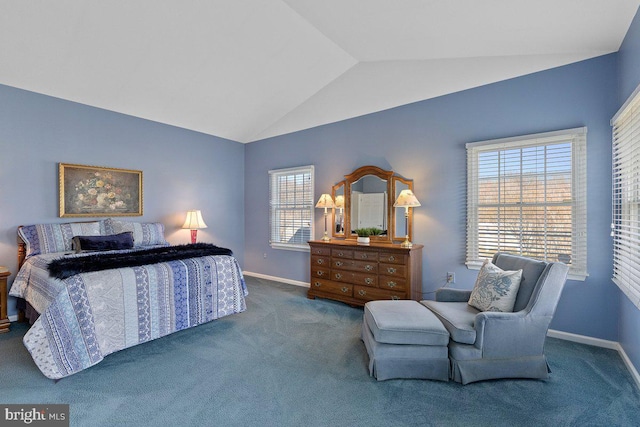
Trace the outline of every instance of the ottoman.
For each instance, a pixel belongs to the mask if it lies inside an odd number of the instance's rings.
[[[362,336],[369,358],[369,373],[378,380],[401,378],[431,379],[449,381],[449,367],[448,350],[449,334],[438,318],[428,309],[416,301],[408,300],[384,300],[365,303],[362,330]]]

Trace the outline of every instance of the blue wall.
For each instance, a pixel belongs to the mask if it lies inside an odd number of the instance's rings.
[[[637,13],[635,18],[618,53],[619,65],[619,95],[618,102],[620,108],[628,98],[640,84],[640,17]],[[622,346],[637,370],[640,370],[640,312],[622,292],[620,292],[620,316],[619,335],[618,340]]]
[[[12,273],[11,282],[17,270],[16,226],[47,222],[63,222],[68,219],[58,217],[58,162],[142,170],[144,181],[144,216],[125,218],[134,221],[157,221],[165,223],[167,239],[173,243],[186,243],[190,241],[189,231],[180,229],[188,209],[201,209],[209,228],[199,231],[199,241],[207,241],[231,248],[242,264],[244,256],[244,197],[244,145],[239,143],[25,91],[0,85],[0,264],[8,267]],[[9,303],[9,315],[15,314],[14,304]]]
[[[588,126],[588,279],[584,281],[568,281],[551,328],[563,331],[616,341],[618,327],[619,291],[611,282],[612,245],[609,236],[611,189],[610,118],[617,108],[617,56],[614,54],[373,114],[249,144],[246,149],[245,166],[245,237],[245,267],[248,271],[305,282],[309,280],[308,253],[270,249],[268,242],[268,169],[315,164],[316,196],[330,191],[332,185],[356,168],[369,164],[392,170],[414,180],[415,192],[423,206],[414,210],[414,242],[423,244],[423,290],[427,296],[445,283],[446,271],[456,272],[457,287],[472,288],[477,273],[464,267],[466,206],[466,142]],[[323,228],[322,213],[317,209],[315,238],[320,238]]]

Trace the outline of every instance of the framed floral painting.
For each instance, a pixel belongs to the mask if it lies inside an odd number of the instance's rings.
[[[143,212],[143,176],[142,171],[59,163],[59,185],[60,217],[130,216],[141,216]]]

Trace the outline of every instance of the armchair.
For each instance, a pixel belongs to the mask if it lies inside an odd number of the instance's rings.
[[[544,353],[544,346],[546,335],[566,279],[568,268],[566,264],[555,262],[548,263],[518,256],[499,253],[493,257],[493,263],[504,270],[523,270],[522,276],[513,312],[481,312],[466,304],[472,291],[443,288],[436,291],[436,301],[425,300],[420,302],[433,312],[441,321],[450,334],[449,351],[452,379],[465,384],[482,380],[504,378],[547,378],[550,371]]]

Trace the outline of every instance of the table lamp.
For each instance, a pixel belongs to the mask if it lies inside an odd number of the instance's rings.
[[[187,214],[185,222],[182,228],[191,230],[191,244],[196,243],[197,237],[197,230],[207,228],[207,226],[203,220],[200,210],[189,210]]]
[[[393,206],[396,207],[405,207],[405,226],[406,236],[405,240],[400,246],[407,248],[411,248],[412,244],[409,239],[408,221],[409,215],[409,208],[421,206],[420,202],[418,200],[410,189],[406,189],[401,191]]]
[[[331,241],[330,237],[328,236],[327,227],[327,220],[328,208],[334,208],[335,206],[333,200],[329,194],[322,194],[319,199],[315,207],[318,208],[324,208],[324,234],[322,240],[325,241]]]

